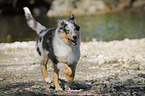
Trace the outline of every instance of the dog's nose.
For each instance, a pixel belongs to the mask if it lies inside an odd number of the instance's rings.
[[[73,39],[76,40],[77,38],[77,36],[73,36]]]

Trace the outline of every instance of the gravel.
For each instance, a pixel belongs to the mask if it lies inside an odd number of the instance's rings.
[[[35,96],[39,95],[43,96],[54,95],[95,95],[97,94],[101,96],[104,95],[126,95],[141,96],[145,95],[145,38],[141,39],[136,39],[128,40],[130,39],[125,39],[121,41],[115,41],[105,42],[101,41],[83,42],[81,44],[81,57],[78,63],[76,71],[75,79],[72,85],[70,86],[71,90],[55,91],[55,87],[53,83],[49,84],[46,84],[43,79],[41,72],[39,57],[35,49],[35,41],[24,42],[4,43],[0,43],[0,94],[3,96],[31,96],[35,95]],[[65,75],[60,71],[60,77],[59,81],[63,89],[65,85]],[[53,75],[53,69],[49,63],[48,73],[51,79]]]

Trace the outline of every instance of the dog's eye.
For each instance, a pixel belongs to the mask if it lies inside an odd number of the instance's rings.
[[[69,32],[69,30],[66,30],[66,34],[70,33]]]
[[[69,32],[69,28],[68,29],[67,27],[65,31],[67,35]]]
[[[74,29],[74,31],[79,31],[75,29]]]
[[[79,31],[80,29],[80,27],[78,26],[76,26],[76,30]]]
[[[75,24],[75,27],[73,27],[74,30],[79,31],[80,29],[79,25]]]
[[[77,31],[75,27],[72,27],[74,31]]]

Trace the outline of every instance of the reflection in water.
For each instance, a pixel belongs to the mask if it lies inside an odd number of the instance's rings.
[[[89,41],[93,39],[91,38],[95,38],[98,40],[108,41],[113,40],[121,40],[125,38],[132,38],[130,39],[137,38],[141,38],[145,37],[145,14],[141,13],[106,13],[108,14],[92,15],[80,16],[76,16],[78,22],[81,27],[82,41]],[[24,41],[35,40],[35,39],[37,36],[37,34],[31,29],[27,26],[26,21],[24,16],[0,16],[0,42],[5,42]],[[49,28],[58,26],[57,25],[57,23],[58,17],[53,18],[43,17],[35,17],[35,19],[41,23],[43,25]]]
[[[26,25],[26,20],[24,16],[7,16],[5,17],[1,16],[0,19],[0,42],[7,42],[22,41],[35,40],[37,36],[36,32],[29,28],[27,24]],[[36,17],[35,16],[36,20],[40,21],[41,24],[46,25],[46,27],[55,27],[56,25],[57,20],[53,18],[41,17],[40,18]]]

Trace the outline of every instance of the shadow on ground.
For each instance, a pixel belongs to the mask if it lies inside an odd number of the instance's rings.
[[[84,81],[84,83],[80,82],[73,82],[71,86],[70,85],[71,90],[69,91],[63,90],[65,91],[55,91],[55,87],[52,82],[52,84],[47,84],[44,82],[37,81],[35,82],[17,83],[10,84],[12,83],[6,84],[1,84],[0,87],[0,92],[1,96],[35,96],[42,96],[59,95],[93,95],[99,94],[112,95],[120,95],[120,94],[124,95],[128,95],[141,96],[145,94],[145,85],[144,83],[140,83],[136,84],[131,81],[133,80],[128,80],[128,82],[124,83],[116,82],[118,83],[105,83],[101,82],[101,84],[98,80],[94,81],[92,80],[90,81]],[[60,79],[59,79],[61,87],[64,89],[66,88],[64,87],[66,82],[64,80]]]
[[[70,92],[71,91],[55,91],[55,86],[52,84],[47,84],[44,82],[39,82],[35,81],[37,82],[30,82],[20,83],[16,83],[10,84],[12,83],[6,84],[0,84],[0,94],[3,96],[9,95],[14,96],[44,96],[57,95],[64,94],[62,95],[66,94],[66,95],[70,93]],[[77,92],[90,90],[92,87],[93,86],[89,84],[85,84],[80,82],[73,82],[71,86],[70,85],[71,90],[74,90],[75,93],[74,94]],[[66,84],[65,80],[59,79],[61,87],[65,90],[65,84]],[[73,91],[71,92],[72,94]]]

